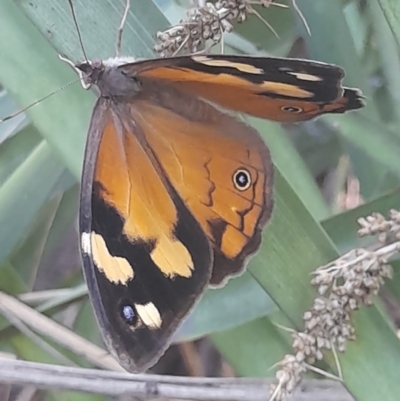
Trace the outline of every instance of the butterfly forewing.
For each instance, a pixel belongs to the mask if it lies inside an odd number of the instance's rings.
[[[81,232],[85,272],[91,296],[106,343],[128,370],[141,371],[151,366],[165,349],[173,332],[209,282],[212,264],[209,244],[199,224],[177,194],[147,145],[141,141],[142,135],[133,123],[126,118],[125,105],[115,103],[108,99],[99,99],[90,130],[83,175],[81,205]]]

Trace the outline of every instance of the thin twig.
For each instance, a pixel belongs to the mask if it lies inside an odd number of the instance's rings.
[[[0,359],[0,382],[22,385],[30,385],[44,389],[56,389],[80,391],[96,394],[102,394],[111,396],[130,395],[147,398],[163,398],[186,399],[206,401],[228,400],[237,401],[266,401],[268,397],[268,391],[270,380],[262,379],[232,378],[196,378],[156,375],[136,375],[125,373],[42,364],[24,361]],[[355,401],[339,382],[325,380],[305,380],[300,388],[295,393],[292,401]]]
[[[0,291],[0,310],[6,311],[8,315],[13,315],[36,332],[50,338],[57,343],[71,350],[77,354],[83,356],[97,366],[114,370],[119,371],[123,370],[114,358],[105,350],[99,347],[87,340],[65,327],[45,316],[14,298]]]

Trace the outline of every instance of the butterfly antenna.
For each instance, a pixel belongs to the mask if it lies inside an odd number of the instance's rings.
[[[116,56],[119,57],[121,56],[122,40],[122,36],[124,28],[130,8],[130,0],[126,0],[126,4],[125,8],[118,31],[117,37],[116,48]]]
[[[89,63],[89,61],[84,48],[81,34],[77,21],[75,12],[72,0],[68,0],[69,5],[71,10],[71,12],[75,27],[76,27],[78,38],[83,54],[86,62]]]
[[[46,99],[63,90],[73,84],[81,80],[81,78],[78,78],[78,79],[71,82],[61,87],[42,98],[36,101],[24,108],[17,111],[6,117],[2,119],[0,119],[0,123],[10,120],[15,117],[21,114],[32,107],[40,103]]]
[[[298,14],[300,18],[303,23],[306,30],[309,36],[311,36],[311,30],[307,21],[304,15],[300,9],[296,2],[296,0],[292,0],[292,3],[293,7]]]

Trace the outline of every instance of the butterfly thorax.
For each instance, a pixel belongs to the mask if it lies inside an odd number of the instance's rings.
[[[89,88],[93,85],[96,85],[99,89],[102,97],[110,98],[131,96],[140,91],[140,81],[134,77],[126,75],[119,66],[126,65],[126,59],[109,59],[104,61],[100,60],[89,61],[76,65],[76,68],[84,73],[82,77],[84,87]],[[133,61],[133,58],[128,61]]]

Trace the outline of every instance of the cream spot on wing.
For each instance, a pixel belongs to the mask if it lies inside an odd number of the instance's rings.
[[[178,276],[185,277],[191,277],[194,266],[191,256],[186,247],[180,242],[163,235],[159,239],[150,255],[152,259],[165,276],[170,277]]]
[[[234,62],[226,60],[219,59],[213,59],[206,56],[196,56],[192,58],[194,61],[205,65],[219,67],[229,67],[234,68],[242,72],[253,74],[263,74],[265,70],[257,68],[250,64]]]
[[[86,254],[91,255],[91,234],[87,232],[83,232],[81,235],[81,247],[82,251]]]
[[[277,82],[269,81],[264,81],[263,83],[259,84],[259,88],[264,91],[266,91],[280,95],[285,96],[300,98],[309,98],[315,95],[312,92],[302,89],[295,85]]]
[[[160,314],[158,310],[153,303],[150,302],[143,305],[139,304],[135,304],[136,310],[140,318],[144,325],[151,329],[161,328],[162,323],[162,319]]]
[[[300,80],[309,81],[324,81],[322,80],[324,79],[319,76],[309,74],[305,73],[289,72],[287,73],[290,74],[294,76]]]
[[[95,232],[91,232],[91,238],[92,254],[93,260],[96,266],[107,278],[110,281],[117,284],[127,284],[134,276],[134,272],[132,267],[126,259],[122,257],[112,256],[109,252],[103,237]]]

